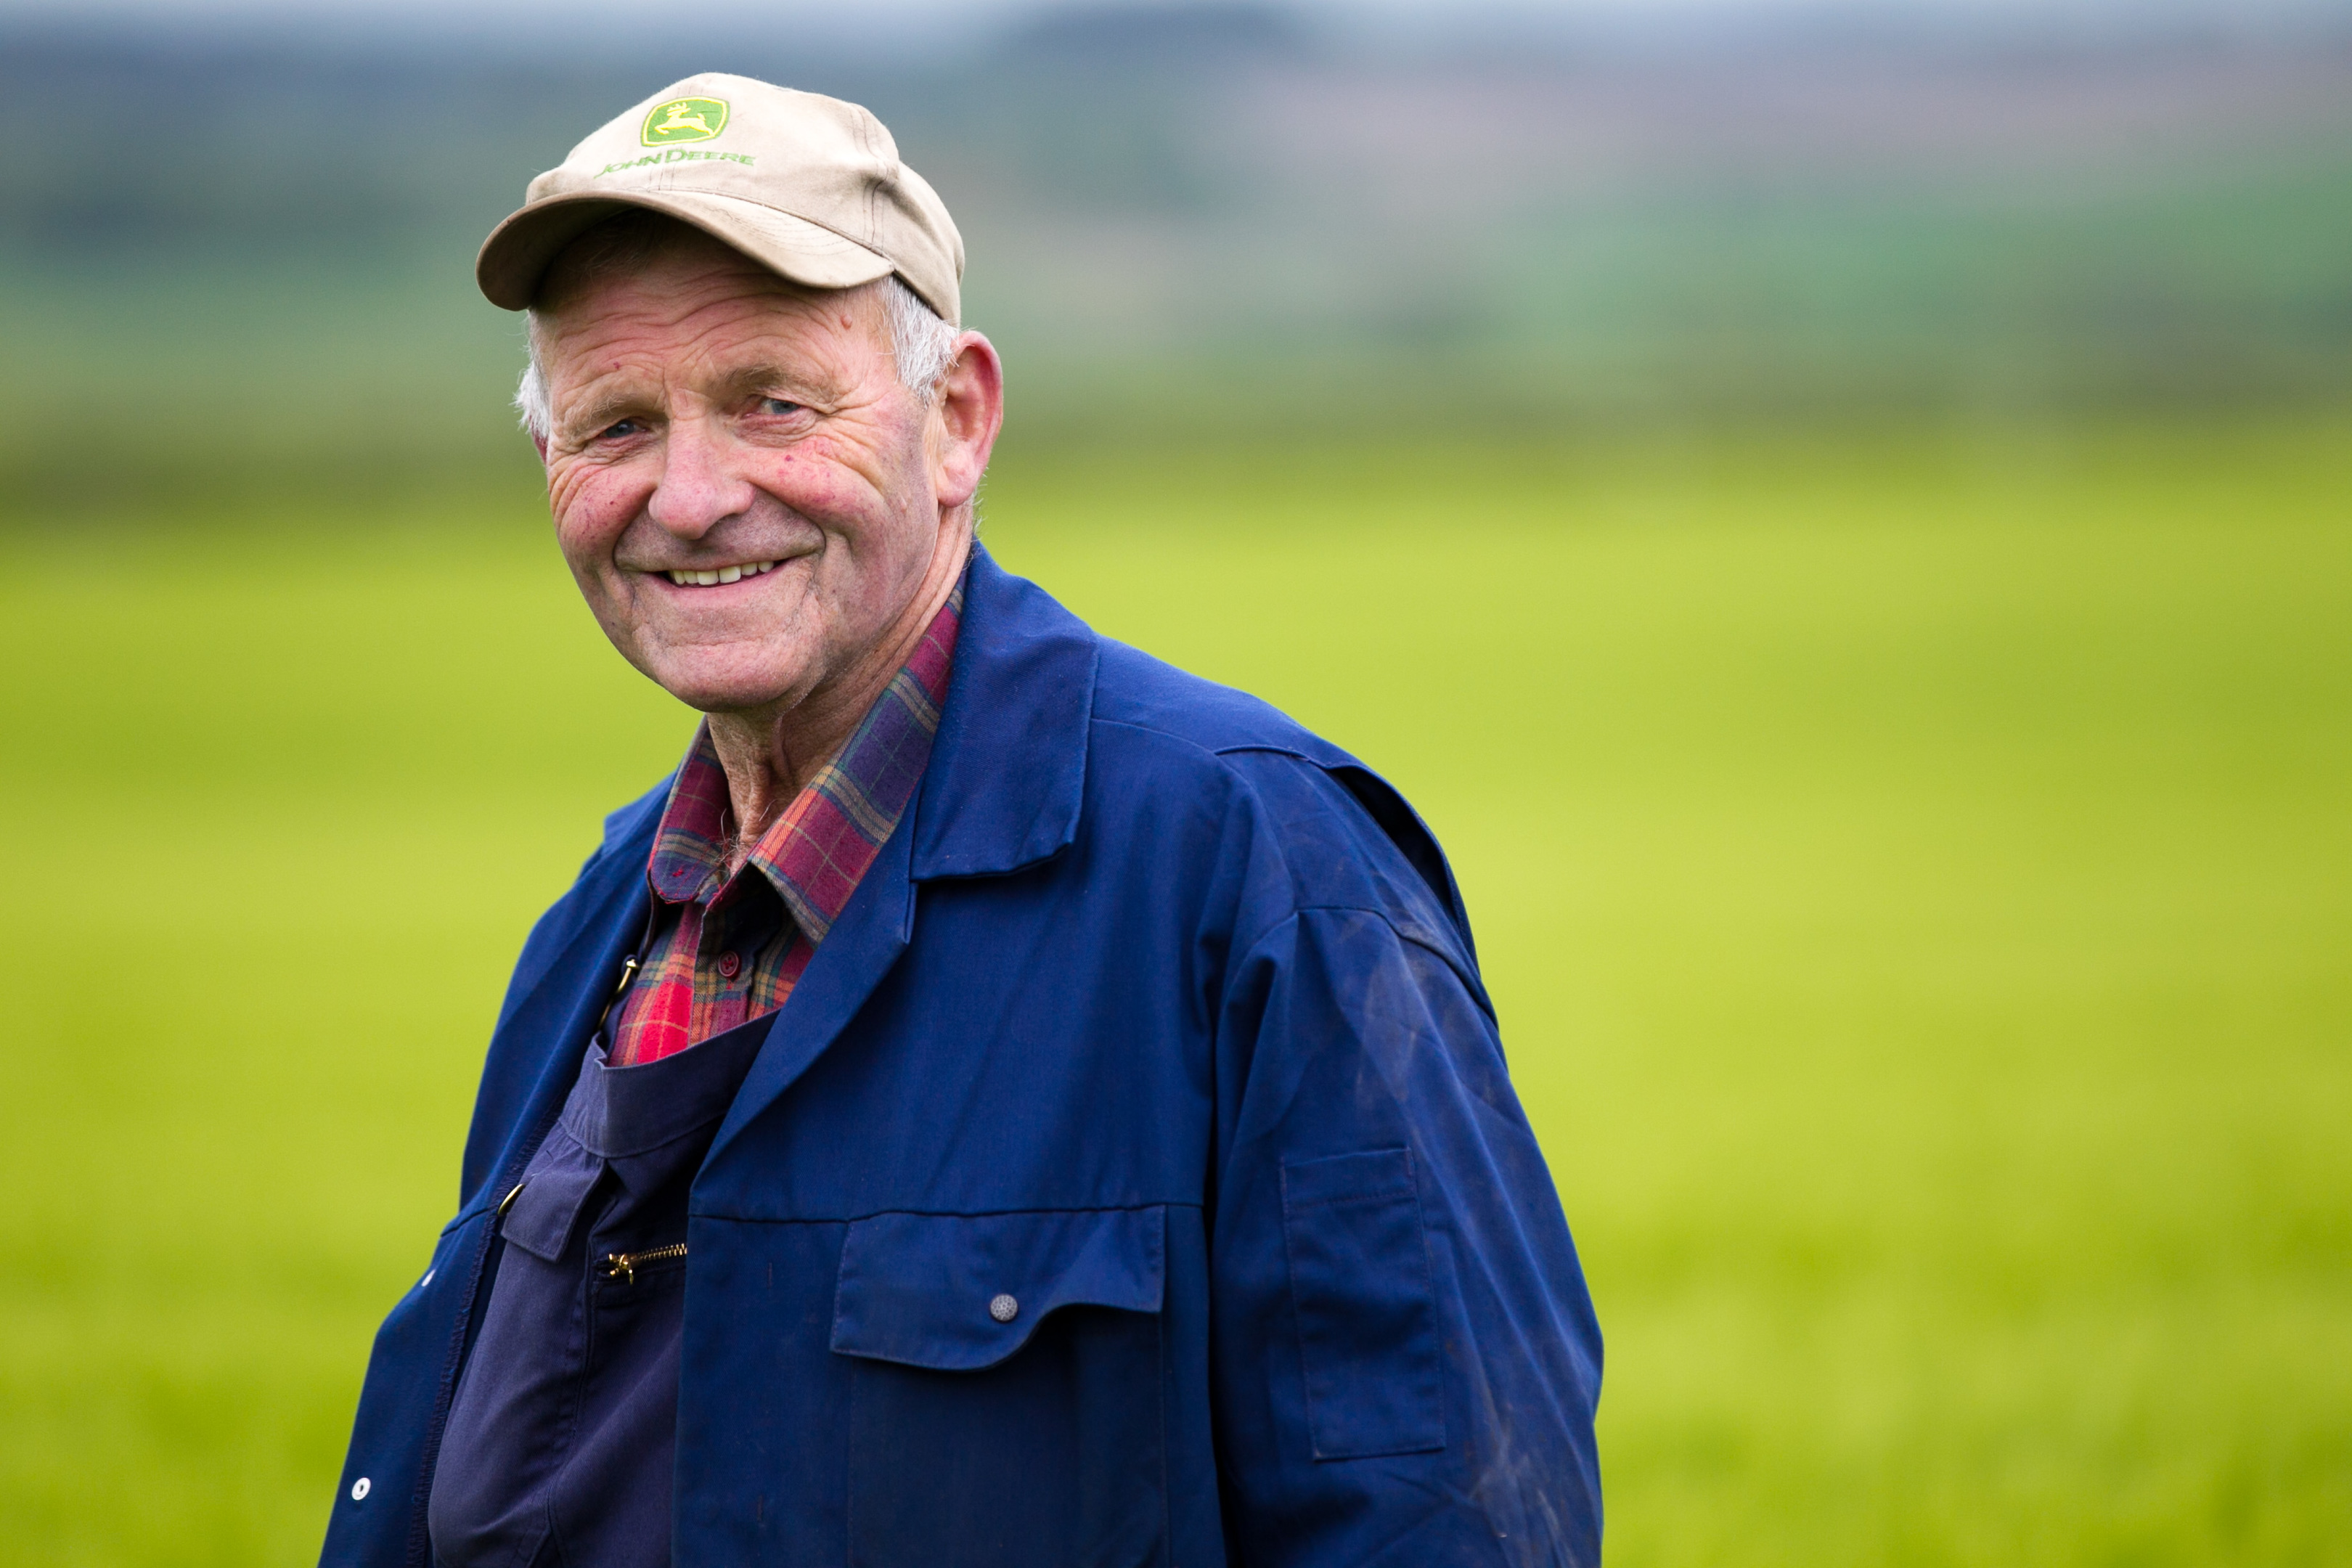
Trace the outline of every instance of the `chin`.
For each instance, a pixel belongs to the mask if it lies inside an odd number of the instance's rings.
[[[799,660],[690,658],[656,659],[645,672],[680,702],[705,713],[742,711],[772,707],[788,700],[797,689],[804,663]]]

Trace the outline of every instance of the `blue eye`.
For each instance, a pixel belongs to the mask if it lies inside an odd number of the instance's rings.
[[[776,416],[785,416],[801,411],[803,405],[782,398],[769,397],[761,399],[759,406],[762,414]]]
[[[599,433],[598,439],[623,439],[638,433],[643,427],[640,422],[633,418],[621,420],[607,427]]]

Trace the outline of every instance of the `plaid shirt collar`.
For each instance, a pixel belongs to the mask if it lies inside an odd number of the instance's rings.
[[[811,946],[822,942],[909,804],[927,763],[943,704],[964,598],[961,580],[902,668],[836,756],[806,785],[752,849],[746,863],[767,877]],[[711,901],[729,882],[725,848],[730,792],[706,723],[698,731],[669,794],[646,869],[654,897],[672,904]]]

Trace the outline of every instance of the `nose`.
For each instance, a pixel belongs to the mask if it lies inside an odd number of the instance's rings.
[[[704,419],[681,419],[672,425],[664,442],[664,469],[660,479],[647,504],[648,515],[660,526],[681,539],[697,540],[725,519],[751,510],[754,487],[733,471],[731,443]]]

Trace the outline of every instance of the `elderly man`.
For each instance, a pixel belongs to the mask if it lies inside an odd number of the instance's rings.
[[[493,302],[530,312],[525,418],[543,454],[557,537],[581,591],[623,657],[704,718],[676,774],[613,816],[576,883],[530,933],[491,1040],[452,1220],[378,1337],[324,1551],[330,1564],[860,1564],[878,1568],[1125,1568],[1129,1565],[1591,1564],[1598,1560],[1597,1331],[1554,1188],[1510,1086],[1459,896],[1439,849],[1402,799],[1360,764],[1265,706],[1099,637],[974,542],[974,499],[1002,419],[998,354],[958,322],[961,243],[942,205],[863,109],[730,76],[699,76],[637,107],[583,142],[485,244],[478,277]]]

